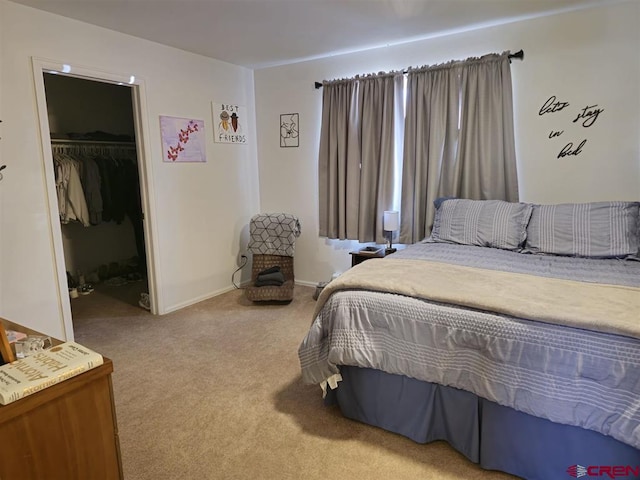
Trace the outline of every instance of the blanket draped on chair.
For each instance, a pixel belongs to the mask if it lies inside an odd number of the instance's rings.
[[[298,218],[293,215],[284,213],[273,213],[269,214],[257,214],[252,217],[250,225],[250,239],[248,247],[253,254],[262,254],[286,256],[294,256],[295,239],[301,235],[301,227]]]

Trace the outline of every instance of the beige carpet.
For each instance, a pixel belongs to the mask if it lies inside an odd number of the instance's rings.
[[[336,407],[323,407],[319,387],[302,385],[296,351],[310,323],[315,303],[312,298],[313,288],[297,286],[294,302],[287,305],[254,305],[245,299],[240,289],[164,316],[153,316],[134,304],[141,284],[134,284],[123,287],[100,287],[95,292],[72,302],[76,341],[98,351],[113,360],[115,367],[113,378],[124,473],[127,480],[199,479],[452,479],[514,479],[509,475],[480,469],[442,442],[421,445],[401,436],[343,418]]]

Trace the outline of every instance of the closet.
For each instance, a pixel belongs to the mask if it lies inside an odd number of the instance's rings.
[[[44,73],[44,81],[57,195],[67,280],[74,324],[84,316],[95,317],[97,312],[106,317],[125,305],[148,309],[146,252],[136,150],[132,92],[129,86],[109,83],[51,73]]]

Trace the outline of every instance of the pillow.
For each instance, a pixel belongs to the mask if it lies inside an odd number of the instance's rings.
[[[447,199],[442,202],[436,212],[430,241],[491,247],[512,250],[519,250],[526,239],[526,227],[530,217],[532,208],[530,204],[508,202],[499,200],[481,200]]]
[[[620,258],[637,254],[640,246],[639,235],[639,215],[640,203],[615,201],[577,204],[535,205],[527,231],[525,251],[532,253],[545,253],[571,256],[609,258]]]
[[[434,200],[433,203],[436,210],[440,207],[443,202],[450,199],[455,199],[458,197],[450,196],[443,196],[445,197],[440,197]]]

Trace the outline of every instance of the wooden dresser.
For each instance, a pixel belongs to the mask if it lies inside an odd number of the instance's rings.
[[[102,365],[12,403],[0,407],[0,479],[5,480],[110,480],[123,478],[111,376],[113,369],[112,361],[106,358]]]

